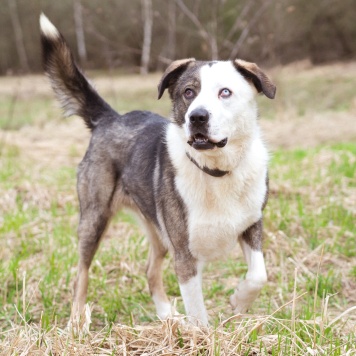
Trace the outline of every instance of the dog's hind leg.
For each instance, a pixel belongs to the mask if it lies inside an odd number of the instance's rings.
[[[145,223],[146,227],[146,231],[150,242],[149,254],[147,264],[146,273],[148,281],[149,289],[156,307],[156,311],[159,318],[164,319],[172,315],[171,305],[165,292],[163,284],[162,270],[162,266],[164,258],[167,253],[167,249],[162,243],[160,239],[154,226],[148,222]]]
[[[240,244],[245,258],[248,265],[248,269],[245,280],[244,280],[239,283],[235,292],[230,299],[231,304],[235,313],[245,313],[257,297],[267,280],[267,276],[262,249],[262,219],[245,231],[239,239]]]
[[[78,320],[83,313],[84,307],[86,300],[88,285],[88,271],[96,251],[97,251],[100,241],[107,227],[112,214],[111,207],[111,202],[115,186],[114,176],[104,167],[95,165],[91,168],[87,166],[82,162],[78,175],[78,195],[80,203],[80,218],[78,230],[78,241],[79,261],[77,278],[74,285],[74,294],[71,319]],[[95,168],[98,173],[95,174],[90,170]]]
[[[79,225],[78,231],[79,243],[78,247],[79,251],[79,260],[77,277],[74,286],[74,294],[72,310],[72,316],[79,317],[83,312],[87,294],[88,284],[88,273],[92,260],[99,245],[100,240],[105,230],[109,219],[109,215],[103,214],[98,215],[94,214],[82,214]]]

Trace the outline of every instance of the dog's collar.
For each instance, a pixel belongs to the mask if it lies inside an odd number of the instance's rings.
[[[229,171],[224,171],[217,168],[213,169],[211,169],[206,166],[201,167],[194,158],[190,156],[188,152],[186,152],[187,157],[189,158],[192,163],[193,163],[201,170],[205,173],[211,176],[216,177],[222,177],[232,172]]]

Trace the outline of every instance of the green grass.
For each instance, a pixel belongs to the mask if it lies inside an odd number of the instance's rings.
[[[351,165],[355,158],[356,144],[340,144],[332,146],[324,146],[309,150],[276,151],[271,162],[271,196],[265,215],[266,237],[265,246],[273,260],[266,259],[270,273],[270,282],[254,305],[254,313],[271,314],[282,303],[293,299],[294,271],[295,264],[304,266],[298,270],[297,292],[306,294],[296,305],[295,327],[296,351],[301,352],[303,345],[312,343],[313,325],[307,322],[323,316],[323,306],[326,296],[330,296],[328,307],[330,312],[349,307],[348,296],[343,290],[343,285],[356,282],[355,243],[356,230],[354,224],[355,216],[348,207],[343,205],[343,195],[354,186],[355,165]],[[0,325],[3,330],[9,328],[12,322],[21,322],[18,311],[22,312],[27,322],[42,322],[43,327],[49,327],[55,322],[63,327],[69,317],[72,282],[75,276],[75,266],[77,262],[76,243],[77,212],[78,206],[75,195],[75,169],[71,167],[62,167],[55,170],[46,169],[31,171],[31,165],[24,166],[20,149],[13,146],[2,146],[0,192],[13,192],[12,202],[6,206],[2,205],[2,218],[0,228],[1,259],[0,270],[1,292]],[[144,270],[147,253],[147,243],[131,216],[121,212],[113,221],[113,225],[108,232],[109,239],[104,240],[91,268],[88,301],[93,304],[93,329],[99,329],[110,323],[145,323],[155,320],[155,312],[147,287]],[[246,271],[246,266],[238,253],[226,260],[207,265],[205,274],[204,293],[213,325],[218,325],[220,320],[229,317],[228,298],[238,280]],[[279,343],[268,350],[276,355],[288,348],[283,340],[290,333],[291,308],[283,308],[260,330],[254,331],[249,337],[249,342],[254,345],[266,334],[279,335]],[[342,354],[345,338],[336,327],[323,331],[323,337],[317,325],[318,344],[328,350],[328,355]],[[178,309],[183,312],[177,281],[168,258],[164,277],[168,295],[178,298]],[[321,173],[318,161],[326,156],[328,160]],[[275,294],[279,289],[283,297],[281,302]],[[320,249],[313,253],[321,244],[324,250],[322,258]],[[24,308],[22,293],[26,293],[26,303]],[[38,193],[32,192],[34,184]],[[330,268],[332,261],[338,262]],[[341,339],[339,347],[335,341]],[[310,258],[302,259],[310,253]]]
[[[0,128],[5,129],[16,129],[33,124],[43,124],[47,121],[49,117],[54,117],[56,113],[56,108],[53,104],[53,99],[50,97],[45,97],[25,98],[19,99],[13,96],[5,96],[0,99]]]
[[[350,324],[355,325],[355,311],[330,325],[342,312],[354,306],[356,279],[355,209],[356,143],[340,143],[305,149],[278,149],[273,152],[270,167],[270,197],[265,213],[265,252],[269,281],[254,305],[249,317],[232,320],[222,327],[221,322],[232,316],[228,299],[247,269],[238,248],[227,259],[206,265],[204,276],[204,294],[212,325],[216,328],[216,337],[212,343],[213,354],[223,354],[225,346],[221,333],[228,334],[237,354],[268,353],[272,355],[306,354],[306,348],[319,349],[328,355],[342,355],[355,352],[355,337]],[[0,142],[0,330],[13,330],[17,326],[28,332],[52,335],[53,326],[64,328],[68,320],[72,295],[72,284],[76,274],[78,205],[75,189],[76,171],[74,161],[79,162],[83,149],[64,137],[60,152],[67,157],[64,163],[42,164],[46,151],[30,156],[28,146],[21,147],[21,140],[15,144],[5,140]],[[142,232],[131,215],[121,211],[113,221],[91,266],[88,299],[92,309],[92,332],[104,332],[114,350],[121,342],[116,333],[118,325],[151,325],[156,319],[154,307],[150,297],[145,276],[145,268],[148,246]],[[31,100],[19,100],[13,111],[13,127],[0,123],[4,129],[20,127],[24,123],[36,124],[33,129],[41,131],[41,117],[55,118],[60,113],[46,97],[36,96]],[[167,100],[156,110],[156,102],[145,88],[140,91],[124,87],[107,93],[110,102],[121,111],[137,108],[137,101],[148,109],[166,114],[169,110]],[[171,257],[165,260],[164,281],[168,295],[176,300],[179,312],[184,310],[176,277],[173,271]],[[176,332],[177,347],[183,349],[190,341],[182,326]],[[0,101],[1,113],[9,113],[9,97]],[[72,339],[78,348],[95,339]],[[0,342],[10,342],[8,334],[0,334]],[[336,106],[321,105],[327,110],[339,110]],[[302,297],[293,301],[294,293]],[[138,336],[143,330],[134,329]],[[39,331],[33,325],[40,325]]]

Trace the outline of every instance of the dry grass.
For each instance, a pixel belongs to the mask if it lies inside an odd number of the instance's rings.
[[[131,326],[120,324],[115,324],[108,326],[101,330],[78,335],[71,329],[62,329],[55,324],[50,327],[44,328],[40,320],[39,324],[25,322],[21,325],[13,325],[7,332],[2,333],[3,339],[0,345],[2,349],[1,355],[55,355],[59,354],[80,355],[220,355],[266,355],[270,354],[281,355],[328,355],[332,354],[345,355],[354,355],[356,351],[355,337],[348,338],[340,337],[336,345],[324,344],[320,339],[326,338],[327,330],[356,308],[352,308],[328,322],[328,297],[325,301],[322,317],[312,320],[293,319],[289,320],[276,318],[274,314],[289,305],[295,306],[301,296],[295,295],[293,300],[279,308],[275,313],[265,316],[234,316],[222,322],[216,328],[198,328],[186,323],[183,316],[144,325]],[[269,325],[273,326],[277,323],[282,330],[280,334],[266,332]],[[306,333],[302,337],[295,331],[302,328]],[[90,319],[90,314],[86,317]],[[24,321],[23,316],[19,314]]]

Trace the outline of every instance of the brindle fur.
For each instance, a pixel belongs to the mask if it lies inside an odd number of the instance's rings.
[[[78,230],[79,246],[79,263],[74,295],[74,315],[83,312],[88,286],[88,271],[103,235],[113,215],[121,208],[127,207],[137,212],[144,222],[150,242],[149,256],[146,270],[150,292],[164,301],[169,302],[162,283],[162,262],[169,248],[173,253],[175,269],[180,283],[184,283],[197,274],[197,261],[189,250],[186,208],[176,188],[175,181],[175,170],[169,157],[165,140],[165,131],[170,121],[154,113],[143,111],[135,111],[122,115],[114,111],[97,93],[76,65],[69,49],[62,36],[48,36],[42,32],[42,45],[45,70],[51,81],[52,86],[67,115],[77,114],[83,118],[87,126],[92,132],[90,143],[84,158],[79,165],[77,177],[77,188],[80,205],[80,218]],[[184,116],[190,104],[189,100],[182,98],[182,93],[188,85],[199,92],[200,84],[198,73],[201,66],[207,63],[212,66],[216,62],[204,62],[189,59],[174,62],[165,72],[158,88],[160,98],[167,87],[173,104],[173,119],[177,125],[182,126],[184,122]],[[253,81],[259,90],[271,95],[271,87],[255,68],[244,67],[242,62],[236,62],[236,68]],[[261,249],[262,229],[262,219],[244,232],[241,237],[254,248]]]

